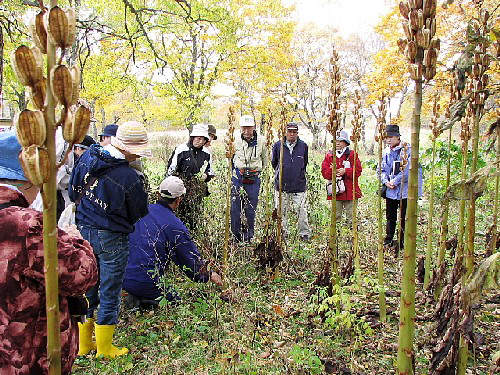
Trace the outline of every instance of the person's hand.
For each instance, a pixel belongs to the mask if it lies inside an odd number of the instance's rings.
[[[81,235],[81,234],[77,228],[76,225],[72,224],[70,225],[66,225],[61,229],[71,236],[76,237],[80,239],[84,239],[83,238]]]
[[[387,187],[391,189],[394,189],[396,187],[394,183],[392,181],[388,181],[386,184]]]
[[[341,169],[337,169],[337,171],[336,175],[339,177],[345,174],[345,168],[339,168]]]
[[[222,279],[220,275],[213,271],[212,271],[210,276],[210,280],[214,283],[219,286],[222,286],[223,284]]]

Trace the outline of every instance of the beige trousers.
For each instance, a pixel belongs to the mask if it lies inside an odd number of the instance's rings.
[[[307,236],[311,236],[311,231],[309,227],[308,219],[307,206],[307,199],[306,192],[292,193],[282,192],[282,209],[283,225],[284,233],[288,235],[288,214],[289,210],[297,207],[298,225],[298,232],[300,237]],[[275,190],[275,207],[278,208],[279,200],[279,192]]]

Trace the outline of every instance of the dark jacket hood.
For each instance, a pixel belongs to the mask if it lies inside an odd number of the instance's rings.
[[[89,170],[90,175],[93,176],[98,177],[104,174],[109,170],[115,168],[119,166],[128,166],[129,164],[127,160],[123,159],[118,159],[113,157],[105,150],[101,146],[96,144],[91,146],[89,150],[92,157],[92,162],[90,163]]]

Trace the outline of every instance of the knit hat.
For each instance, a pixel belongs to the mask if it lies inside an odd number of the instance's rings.
[[[209,129],[208,125],[204,124],[197,124],[193,126],[193,128],[190,133],[190,137],[194,137],[198,136],[205,137],[208,141],[209,139],[209,135],[208,131]]]
[[[94,139],[90,136],[88,135],[87,134],[81,142],[73,145],[84,149],[89,149],[91,145],[95,144],[96,143]]]
[[[350,142],[349,137],[346,131],[344,130],[340,130],[342,131],[337,132],[336,139],[338,141],[343,141],[347,143],[347,145],[350,145]]]
[[[142,124],[136,121],[129,121],[119,126],[116,135],[116,136],[111,137],[111,145],[121,150],[123,150],[135,155],[146,157],[153,156],[148,146],[148,137],[146,129]]]
[[[252,116],[250,115],[244,115],[240,117],[239,124],[240,127],[251,127],[255,126],[254,120]]]
[[[0,179],[19,180],[28,181],[20,164],[19,159],[19,154],[21,151],[21,146],[16,137],[15,132],[11,130],[12,131],[0,132]]]
[[[101,136],[107,136],[111,137],[112,136],[116,136],[118,125],[114,124],[111,124],[104,127],[102,134],[98,135]]]
[[[400,132],[399,127],[398,125],[387,125],[386,130],[386,136],[390,137],[392,136],[396,136],[400,137],[401,136]]]
[[[209,135],[213,135],[213,140],[216,140],[217,138],[216,133],[216,129],[214,125],[209,124],[208,127],[208,133]]]
[[[169,176],[164,179],[161,183],[159,189],[161,196],[165,198],[169,198],[173,199],[181,196],[186,193],[186,189],[183,182],[180,178],[173,176]]]

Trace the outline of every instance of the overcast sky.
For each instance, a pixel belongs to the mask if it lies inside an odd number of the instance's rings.
[[[295,18],[300,23],[307,23],[311,22],[315,23],[319,26],[333,26],[338,30],[342,37],[346,37],[353,33],[366,32],[371,30],[377,23],[380,18],[389,11],[391,0],[284,0],[285,5],[292,3],[296,5]]]

